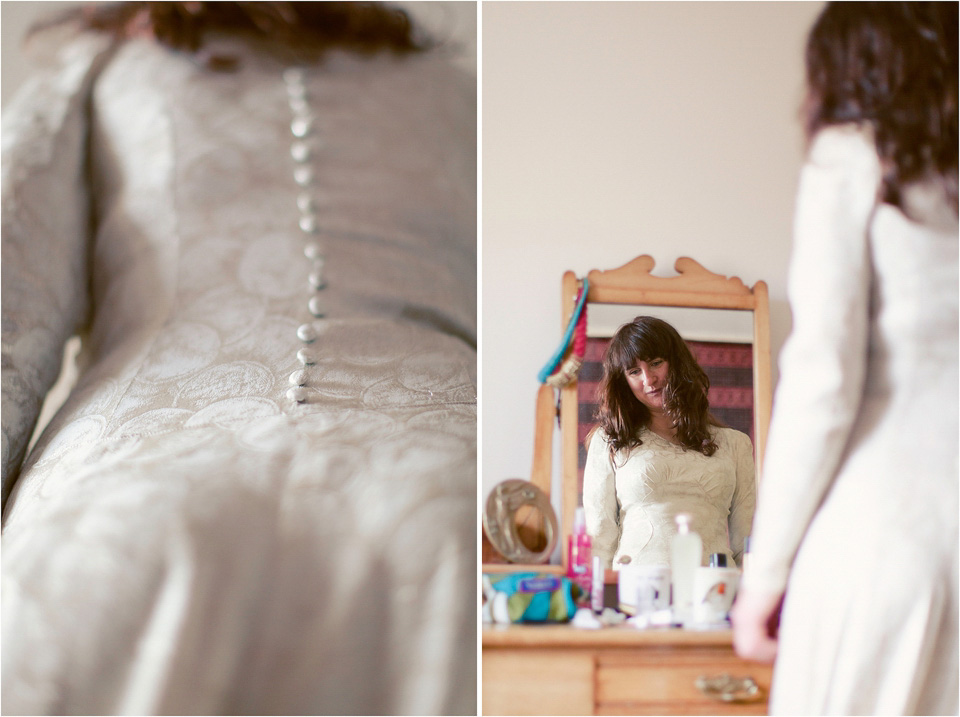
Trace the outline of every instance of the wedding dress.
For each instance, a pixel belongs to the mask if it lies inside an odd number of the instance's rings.
[[[2,690],[5,714],[414,714],[476,712],[476,77],[457,68],[443,49],[402,57],[330,52],[321,63],[292,69],[249,42],[226,36],[212,39],[211,51],[239,58],[235,72],[211,72],[191,56],[140,38],[113,48],[103,36],[81,35],[61,47],[54,65],[25,86],[3,116],[3,468],[4,482]],[[63,342],[77,329],[84,331],[79,383],[27,456],[24,452],[42,400],[57,374]]]
[[[783,353],[752,544],[754,549],[744,586],[756,591],[786,592],[771,699],[772,714],[956,714],[958,702],[958,229],[955,211],[935,185],[914,185],[904,193],[908,213],[876,200],[882,172],[871,136],[852,126],[823,130],[815,140],[800,180],[789,287],[794,326]]]

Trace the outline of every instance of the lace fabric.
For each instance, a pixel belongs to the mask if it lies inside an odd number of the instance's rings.
[[[306,80],[324,130],[315,163],[319,229],[325,244],[328,310],[315,343],[317,378],[304,404],[286,399],[310,295],[290,157],[290,119],[280,64],[234,43],[241,60],[237,73],[219,75],[145,41],[130,41],[108,57],[99,45],[71,58],[4,115],[3,372],[4,475],[7,486],[20,473],[4,515],[4,707],[22,713],[141,711],[159,713],[476,713],[474,599],[476,550],[476,193],[475,80],[439,56],[359,58],[333,53]],[[60,347],[84,317],[90,306],[83,375],[24,463],[21,455],[40,400],[56,374]],[[91,206],[93,233],[82,231]]]
[[[749,535],[755,503],[755,481],[752,445],[747,435],[729,428],[714,429],[719,450],[709,457],[670,442],[645,429],[641,433],[642,444],[611,460],[608,443],[602,430],[596,430],[590,442],[584,476],[584,505],[587,528],[593,539],[594,554],[599,555],[607,566],[616,569],[622,564],[671,564],[671,538],[676,534],[675,515],[682,512],[692,514],[691,528],[700,534],[703,546],[703,565],[711,553],[722,552],[732,557],[739,564],[743,549],[743,538]]]

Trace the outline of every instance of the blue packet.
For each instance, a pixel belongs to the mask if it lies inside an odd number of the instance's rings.
[[[580,589],[569,578],[555,575],[530,572],[510,574],[492,582],[495,591],[507,594],[507,607],[511,622],[566,622],[572,618],[576,610],[574,591]]]

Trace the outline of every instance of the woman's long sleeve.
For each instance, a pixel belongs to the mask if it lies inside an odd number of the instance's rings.
[[[752,445],[748,436],[739,432],[735,434],[737,444],[734,451],[736,463],[736,481],[728,523],[730,548],[737,566],[741,564],[744,546],[744,538],[750,535],[756,503],[755,465]]]
[[[871,140],[853,127],[839,127],[822,131],[815,140],[800,179],[788,289],[794,327],[780,358],[781,378],[775,396],[773,416],[752,540],[751,570],[744,578],[746,588],[778,593],[785,588],[789,571],[805,532],[835,477],[862,399],[868,346],[871,269],[868,234],[881,174],[878,160]]]
[[[89,197],[86,188],[87,120],[90,84],[110,45],[106,38],[85,35],[62,47],[56,64],[26,83],[3,113],[2,138],[2,489],[4,501],[17,477],[45,395],[58,376],[64,343],[83,322],[88,310],[88,270]]]
[[[593,435],[589,445],[584,473],[583,496],[584,514],[587,532],[591,536],[593,556],[599,556],[607,569],[612,568],[612,560],[618,546],[620,533],[619,518],[619,507],[616,494],[615,471],[612,459],[609,452],[609,445],[602,435],[602,429],[598,429]]]

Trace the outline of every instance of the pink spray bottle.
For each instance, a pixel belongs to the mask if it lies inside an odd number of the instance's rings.
[[[584,512],[583,507],[577,507],[575,514],[573,532],[568,538],[568,563],[567,576],[581,588],[583,598],[588,601],[591,594],[592,582],[591,539],[586,530]]]

